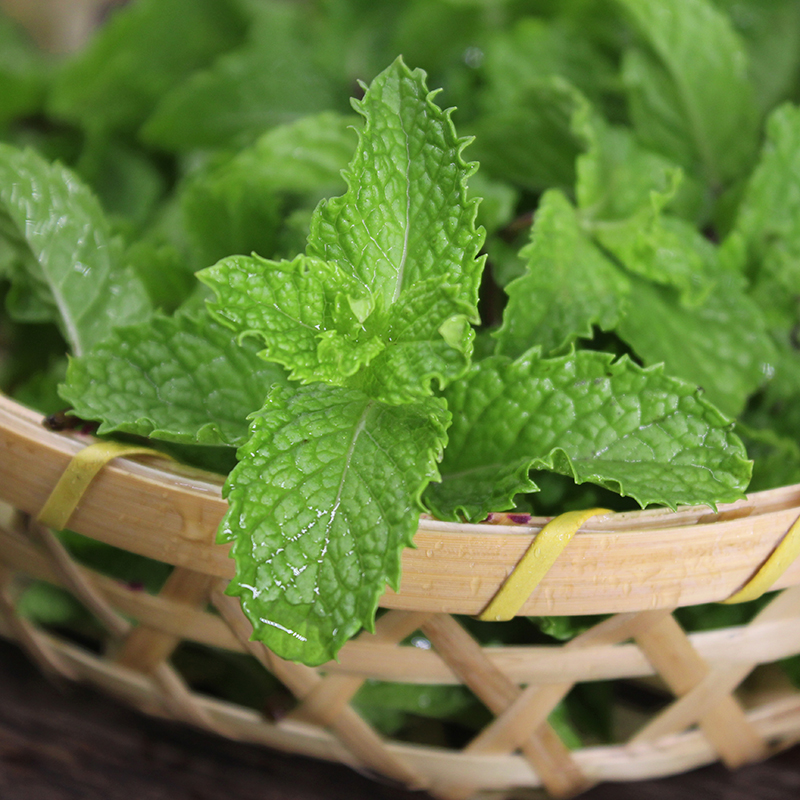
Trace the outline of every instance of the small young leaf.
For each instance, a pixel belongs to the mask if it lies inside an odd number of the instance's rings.
[[[109,225],[95,197],[69,170],[57,164],[51,166],[32,150],[23,151],[0,143],[0,234],[10,238],[21,254],[13,277],[9,305],[12,314],[19,309],[21,318],[56,321],[76,356],[86,352],[108,335],[113,327],[142,321],[151,311],[145,288],[132,271],[120,268],[121,246],[111,235]]]
[[[180,313],[173,317],[155,316],[145,325],[120,328],[85,357],[71,360],[61,395],[81,418],[102,421],[99,433],[123,432],[175,442],[209,445],[239,445],[246,441],[248,433],[247,417],[254,407],[260,406],[272,385],[286,383],[285,373],[277,366],[257,357],[255,344],[248,341],[239,346],[230,330],[204,315],[196,317]]]
[[[445,430],[449,417],[441,401],[429,397],[422,403],[395,407],[376,402],[360,392],[315,383],[293,391],[276,386],[263,409],[253,415],[249,441],[239,450],[239,464],[230,475],[224,491],[231,506],[220,528],[220,541],[233,541],[232,554],[237,563],[237,574],[227,591],[239,597],[254,627],[254,635],[281,657],[315,665],[333,658],[340,646],[362,626],[371,628],[377,602],[387,583],[396,588],[399,580],[400,551],[410,543],[418,523],[419,497],[427,482],[438,477],[436,464],[446,439]]]
[[[363,330],[360,308],[366,313],[372,310],[371,298],[360,285],[333,265],[305,256],[299,256],[290,262],[274,262],[254,257],[231,257],[198,274],[199,279],[214,290],[218,300],[207,305],[216,318],[242,335],[255,335],[267,344],[262,356],[286,367],[292,379],[310,382],[322,380],[340,384],[383,349],[383,342]]]
[[[535,489],[527,476],[530,469],[545,469],[572,476],[577,483],[592,482],[637,500],[643,507],[649,503],[714,505],[740,498],[750,476],[750,462],[746,461],[744,448],[731,430],[731,421],[698,395],[694,386],[666,376],[660,367],[641,369],[626,358],[614,362],[610,354],[582,351],[557,359],[543,359],[533,350],[514,362],[496,356],[474,365],[467,377],[444,392],[453,421],[442,467],[442,484],[431,484],[424,498],[436,515],[452,518],[462,514],[471,521],[483,519],[488,512],[512,507],[514,494]]]

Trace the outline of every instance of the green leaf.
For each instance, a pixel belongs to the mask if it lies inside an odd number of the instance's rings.
[[[55,115],[91,130],[132,130],[145,119],[153,105],[169,88],[220,53],[238,44],[244,35],[245,21],[233,0],[139,0],[113,12],[108,22],[84,50],[67,63],[53,85],[49,100],[50,110]]]
[[[231,331],[205,316],[198,318],[180,313],[173,317],[155,316],[145,325],[120,328],[88,355],[70,361],[66,382],[60,389],[61,396],[72,405],[77,416],[102,422],[98,433],[123,432],[176,442],[210,445],[239,445],[246,441],[248,433],[247,417],[255,407],[259,407],[271,386],[286,383],[285,374],[280,368],[257,357],[255,344],[248,341],[238,345]]]
[[[483,242],[483,232],[474,228],[477,202],[466,198],[466,178],[475,171],[475,165],[466,165],[460,154],[467,140],[457,138],[449,113],[435,106],[421,70],[410,71],[400,58],[373,81],[363,100],[353,104],[366,120],[353,161],[345,173],[348,190],[345,195],[321,204],[313,218],[307,253],[337,265],[343,273],[353,275],[386,307],[397,301],[405,288],[430,278],[446,276],[448,283],[461,286],[461,298],[474,306],[484,259],[477,257]]]
[[[214,291],[217,299],[207,305],[214,317],[241,335],[256,336],[267,345],[262,357],[281,364],[289,370],[291,379],[309,382],[323,380],[340,384],[383,348],[383,342],[364,329],[358,317],[371,312],[371,299],[356,282],[338,270],[335,265],[299,255],[291,262],[274,262],[256,257],[231,257],[198,274],[199,279]]]
[[[649,207],[645,207],[628,219],[611,223],[598,223],[592,227],[596,241],[629,270],[656,283],[674,287],[679,290],[682,303],[688,306],[695,306],[702,302],[717,285],[720,273],[716,247],[690,224],[678,218],[660,214],[659,202],[654,201]]]
[[[575,181],[575,158],[585,149],[586,141],[576,130],[572,120],[585,112],[587,101],[578,91],[559,76],[545,76],[540,80],[527,86],[524,92],[520,92],[514,103],[500,107],[490,107],[472,126],[476,137],[474,153],[484,169],[491,175],[529,190],[538,191],[551,187],[569,188]]]
[[[454,422],[449,431],[449,444],[441,467],[442,483],[430,485],[424,500],[436,515],[452,519],[460,514],[472,521],[483,519],[487,513],[512,507],[514,494],[536,489],[527,476],[530,469],[545,469],[573,477],[576,483],[591,482],[637,500],[640,504],[661,503],[673,508],[679,504],[714,504],[740,498],[751,473],[742,443],[731,432],[731,421],[700,396],[694,386],[666,376],[661,367],[641,369],[626,358],[614,362],[611,355],[583,350],[561,358],[543,359],[537,351],[530,351],[515,362],[496,356],[474,365],[466,379],[451,386],[444,394]]]
[[[482,71],[485,75],[487,86],[484,93],[483,102],[487,112],[517,105],[529,88],[556,74],[595,101],[617,85],[616,68],[610,55],[591,41],[585,28],[579,31],[562,20],[545,20],[527,17],[519,20],[512,28],[495,33],[486,45]]]
[[[800,35],[800,6],[792,0],[716,0],[717,4],[730,15],[732,24],[741,37],[749,55],[751,81],[755,87],[754,96],[761,112],[766,113],[778,103],[788,99],[796,83],[800,69],[800,49],[796,46]]]
[[[239,152],[236,156],[210,166],[190,176],[179,193],[184,226],[193,247],[193,262],[199,267],[205,267],[228,255],[257,253],[265,257],[272,257],[277,249],[283,213],[291,194],[291,201],[317,202],[321,196],[334,194],[344,188],[341,173],[352,156],[356,141],[354,126],[356,118],[327,112],[272,129],[253,145]]]
[[[227,592],[241,598],[242,606],[254,626],[254,635],[281,657],[314,665],[332,659],[341,645],[362,626],[371,627],[377,603],[386,583],[398,587],[401,549],[410,544],[418,523],[419,497],[426,484],[438,474],[435,466],[446,438],[447,413],[438,399],[395,407],[377,402],[359,392],[316,384],[293,391],[276,386],[263,409],[253,416],[249,441],[239,450],[239,462],[224,487],[230,508],[220,528],[220,541],[232,541],[238,571]]]
[[[687,309],[673,289],[657,286],[631,276],[631,295],[627,313],[617,331],[646,364],[664,363],[669,373],[703,388],[709,400],[732,417],[740,413],[748,397],[763,384],[772,372],[776,354],[762,314],[756,305],[745,293],[739,276],[720,274],[718,283],[711,294],[698,306]]]
[[[651,205],[653,192],[661,201],[661,207],[669,204],[682,182],[682,171],[672,161],[639,145],[629,129],[621,126],[610,126],[593,113],[576,117],[574,124],[589,143],[588,151],[578,157],[576,164],[577,180],[575,189],[578,206],[582,213],[596,220],[627,220],[643,208]]]
[[[227,259],[198,276],[218,294],[211,312],[241,332],[261,336],[267,346],[264,356],[288,367],[294,380],[347,384],[385,402],[405,402],[429,395],[434,377],[441,387],[465,371],[473,344],[469,323],[477,320],[476,295],[483,259],[476,257],[484,235],[474,227],[477,202],[466,198],[465,180],[472,169],[459,158],[463,142],[457,139],[448,116],[432,103],[420,71],[411,73],[399,59],[373,82],[359,108],[367,123],[346,176],[349,189],[344,196],[320,204],[313,217],[307,256],[279,263],[255,259]]]
[[[142,136],[149,143],[170,151],[185,152],[197,148],[211,148],[247,144],[268,128],[336,106],[337,94],[325,72],[316,64],[313,51],[303,34],[305,9],[284,3],[270,2],[251,6],[255,18],[246,44],[237,50],[223,55],[206,69],[194,73],[162,97],[142,130]]]
[[[506,289],[509,299],[503,315],[503,325],[497,333],[498,352],[514,357],[539,344],[546,354],[558,350],[580,337],[591,338],[593,324],[609,331],[616,326],[627,304],[629,282],[623,271],[604,255],[585,234],[575,210],[565,196],[557,190],[551,190],[544,195],[537,210],[530,243],[520,253],[527,263],[526,273],[507,285]]]
[[[635,129],[644,144],[658,151],[717,188],[740,174],[748,165],[753,155],[757,139],[757,113],[748,76],[747,55],[728,18],[706,0],[678,0],[668,3],[657,0],[616,0],[627,12],[646,46],[630,49],[624,59],[623,73],[629,92],[630,111]]]
[[[736,221],[733,235],[742,239],[750,272],[760,280],[772,279],[792,295],[800,293],[800,182],[796,179],[800,166],[800,109],[787,103],[774,111],[767,122],[767,138],[757,167],[754,171],[742,201]]]
[[[44,99],[47,73],[49,66],[44,56],[27,37],[21,28],[0,12],[0,128],[20,115],[34,113],[40,109]]]
[[[140,321],[148,315],[150,308],[144,287],[132,272],[120,268],[120,245],[111,235],[108,223],[95,197],[70,171],[59,165],[50,165],[32,150],[21,151],[0,143],[0,234],[9,237],[22,255],[16,273],[8,302],[12,313],[18,312],[21,318],[56,321],[76,356],[86,352],[109,334],[113,327]]]

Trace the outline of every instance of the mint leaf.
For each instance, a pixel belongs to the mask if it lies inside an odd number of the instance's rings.
[[[217,300],[208,302],[208,309],[217,319],[242,335],[259,337],[266,345],[263,356],[286,367],[292,379],[308,382],[323,380],[340,384],[383,348],[383,343],[363,329],[359,316],[366,318],[372,310],[369,296],[363,294],[363,288],[333,265],[305,256],[299,256],[290,262],[274,262],[254,257],[231,257],[198,274],[199,278],[215,292]]]
[[[728,18],[706,0],[676,0],[667,4],[657,0],[616,0],[627,12],[646,46],[630,49],[624,58],[623,75],[628,88],[630,111],[634,127],[642,142],[668,157],[716,188],[737,176],[747,167],[754,153],[757,133],[757,113],[748,76],[747,55]]]
[[[587,107],[587,101],[575,88],[558,76],[545,76],[520,91],[514,103],[502,106],[491,105],[483,116],[479,117],[472,128],[476,137],[474,153],[484,169],[492,175],[533,191],[540,191],[549,187],[569,188],[575,180],[575,159],[585,149],[586,141],[576,130],[572,120]]]
[[[530,351],[514,362],[498,355],[474,365],[465,379],[451,386],[444,394],[454,421],[449,431],[449,443],[441,466],[442,484],[431,484],[424,498],[435,515],[451,519],[461,514],[471,521],[483,519],[488,512],[511,508],[515,493],[536,489],[527,476],[530,469],[544,469],[572,476],[576,483],[591,482],[637,500],[642,506],[659,502],[674,508],[679,504],[714,504],[740,498],[751,473],[742,443],[731,432],[731,421],[701,397],[693,386],[665,375],[661,367],[642,369],[624,357],[615,362],[610,354],[582,351],[561,358],[543,359],[537,351]]]
[[[733,26],[741,37],[749,55],[751,81],[755,87],[754,96],[760,110],[766,112],[790,97],[800,70],[800,50],[795,46],[800,36],[800,6],[792,0],[775,0],[765,3],[761,0],[716,0],[717,5],[728,13]]]
[[[22,29],[0,12],[0,127],[22,114],[31,114],[40,110],[45,94],[47,69],[48,65],[43,54],[26,35]]]
[[[509,299],[503,315],[503,325],[496,333],[498,352],[515,357],[539,344],[545,353],[553,352],[569,344],[579,337],[591,338],[593,324],[609,331],[617,325],[627,304],[629,282],[623,271],[604,255],[584,233],[579,217],[567,198],[557,190],[551,190],[543,196],[536,214],[530,242],[519,254],[527,263],[527,272],[507,285],[506,290]]]
[[[457,139],[448,115],[432,103],[420,71],[411,72],[399,59],[375,80],[358,106],[367,123],[346,176],[348,193],[319,205],[312,219],[307,256],[279,263],[255,259],[226,259],[198,276],[218,295],[210,307],[212,313],[241,332],[260,336],[266,344],[265,357],[287,366],[294,380],[347,384],[385,402],[407,402],[430,394],[433,377],[443,386],[466,369],[473,342],[469,323],[477,320],[476,295],[483,259],[476,257],[484,235],[474,227],[476,201],[467,199],[465,181],[471,170],[459,157],[464,142]]]
[[[132,272],[120,267],[120,243],[113,238],[107,221],[95,197],[69,170],[57,164],[51,166],[32,150],[23,151],[0,143],[0,236],[5,235],[20,253],[8,301],[10,311],[25,320],[56,321],[75,355],[85,353],[109,334],[113,327],[140,321],[148,315],[150,307],[144,287]]]
[[[366,120],[354,158],[345,173],[348,191],[341,197],[321,203],[313,217],[307,253],[337,265],[343,273],[353,275],[386,307],[397,301],[404,289],[428,278],[447,276],[447,282],[461,287],[460,297],[475,305],[483,261],[477,257],[483,241],[483,232],[475,229],[476,201],[466,199],[466,179],[477,167],[465,163],[460,154],[468,140],[457,138],[450,116],[435,105],[421,70],[410,71],[400,58],[373,81],[363,100],[353,105]]]
[[[49,99],[50,113],[91,130],[131,130],[144,120],[153,104],[174,84],[221,53],[240,42],[245,32],[245,21],[233,0],[139,0],[112,12],[112,16],[86,48],[65,65],[53,85]]]
[[[401,553],[416,531],[420,495],[427,482],[437,477],[436,463],[446,438],[447,413],[438,399],[395,407],[376,402],[360,392],[316,384],[293,391],[278,386],[271,392],[263,409],[253,416],[249,439],[239,452],[240,462],[230,475],[224,490],[230,507],[220,529],[220,540],[233,542],[232,552],[238,571],[227,592],[241,598],[242,606],[254,625],[254,635],[281,657],[315,665],[333,658],[340,646],[362,626],[370,627],[386,582],[397,588]]]
[[[253,408],[260,406],[271,385],[286,383],[285,374],[280,368],[257,357],[254,342],[238,344],[230,330],[203,315],[198,318],[180,313],[173,317],[154,315],[147,324],[118,329],[88,355],[70,361],[65,384],[60,389],[61,395],[81,418],[101,421],[100,434],[123,432],[175,442],[209,445],[240,445],[247,439],[248,427],[247,418]]]
[[[668,205],[683,181],[683,172],[671,160],[639,145],[631,131],[625,127],[608,125],[594,113],[577,115],[573,123],[588,142],[588,151],[579,156],[576,163],[577,180],[575,190],[578,206],[585,215],[597,220],[620,220],[629,218],[653,202],[653,192],[659,201],[659,209]]]
[[[800,290],[800,185],[796,179],[800,165],[800,109],[788,104],[777,108],[767,121],[767,137],[758,165],[751,178],[740,207],[733,235],[742,239],[750,272],[760,280],[770,278],[782,286],[785,291],[795,294]]]
[[[660,214],[659,201],[654,200],[649,207],[645,207],[628,219],[613,223],[599,223],[592,227],[596,241],[632,272],[659,284],[675,287],[680,293],[681,301],[689,307],[702,302],[718,283],[719,268],[716,247],[690,224],[678,218]]]
[[[664,363],[669,373],[703,388],[708,398],[727,414],[735,415],[741,412],[747,398],[764,383],[772,371],[776,353],[766,328],[764,317],[756,305],[745,293],[739,276],[720,273],[717,285],[701,304],[688,309],[673,289],[655,286],[631,275],[631,295],[627,313],[617,331],[646,364]]]
[[[185,152],[195,148],[211,148],[247,144],[268,128],[335,106],[336,94],[328,76],[316,63],[313,50],[304,34],[308,10],[281,3],[249,4],[254,17],[247,42],[237,50],[224,54],[206,69],[195,72],[162,96],[142,130],[142,137],[149,143],[170,151]]]
[[[286,205],[300,201],[315,204],[321,196],[335,193],[343,188],[341,173],[352,156],[358,138],[352,129],[358,118],[327,112],[272,129],[233,157],[210,166],[190,176],[179,194],[184,227],[193,247],[193,261],[200,267],[205,267],[228,255],[257,253],[265,257],[273,256],[276,251]]]

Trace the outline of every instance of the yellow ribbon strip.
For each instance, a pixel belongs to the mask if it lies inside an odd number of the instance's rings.
[[[485,609],[476,619],[484,621],[506,621],[512,619],[520,610],[529,596],[545,576],[557,558],[583,524],[591,517],[611,513],[608,509],[595,508],[590,510],[565,512],[552,520],[542,528],[513,571],[508,577]]]
[[[756,599],[769,590],[800,554],[800,518],[798,518],[778,545],[761,567],[743,587],[721,603],[732,604],[745,602]]]
[[[86,490],[99,472],[107,463],[116,458],[134,455],[149,455],[173,460],[170,456],[147,447],[128,445],[110,441],[101,441],[85,447],[74,456],[61,476],[36,519],[47,527],[57,530],[64,529]]]

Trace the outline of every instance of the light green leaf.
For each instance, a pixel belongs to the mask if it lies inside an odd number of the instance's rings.
[[[742,239],[750,272],[760,280],[768,278],[774,280],[792,295],[800,293],[800,182],[796,179],[800,171],[800,109],[787,103],[774,111],[767,122],[767,138],[757,167],[753,173],[741,204],[733,233]]]
[[[291,379],[309,382],[322,380],[340,384],[383,349],[384,343],[363,326],[359,317],[372,312],[372,300],[362,287],[333,265],[305,256],[299,256],[290,262],[274,262],[254,257],[231,257],[198,274],[199,279],[214,291],[217,299],[207,304],[214,317],[234,330],[241,336],[256,336],[267,345],[262,357],[281,364],[289,370]]]
[[[431,484],[424,499],[435,514],[449,518],[462,514],[469,520],[483,519],[488,512],[511,508],[514,494],[535,489],[526,475],[530,468],[550,470],[573,477],[576,483],[591,482],[637,500],[642,506],[659,502],[674,508],[677,504],[714,504],[740,498],[751,473],[742,444],[731,431],[731,421],[699,395],[695,387],[665,375],[660,367],[641,369],[626,358],[614,362],[609,354],[585,351],[554,359],[544,359],[532,350],[513,363],[504,357],[493,357],[473,366],[466,379],[452,385],[444,394],[454,419],[442,467],[442,484]]]
[[[132,130],[145,119],[153,105],[169,88],[220,53],[238,44],[245,33],[245,21],[233,0],[138,0],[112,12],[112,16],[86,48],[66,64],[54,83],[49,100],[52,114],[92,130],[119,129]]]
[[[647,47],[630,49],[624,60],[623,73],[629,92],[630,111],[636,131],[643,143],[668,157],[716,188],[738,176],[748,165],[754,153],[757,133],[757,112],[749,79],[746,53],[728,18],[707,0],[676,0],[666,3],[661,0],[616,0],[628,13]]]
[[[443,283],[434,277],[408,288],[390,309],[382,337],[387,344],[352,383],[371,395],[390,403],[403,403],[411,398],[420,399],[430,394],[431,381],[435,379],[441,387],[463,374],[469,365],[474,333],[469,323],[472,307],[459,298],[460,289]]]
[[[627,304],[629,284],[625,273],[603,254],[584,233],[578,215],[566,197],[560,191],[552,190],[544,195],[537,210],[530,243],[519,253],[527,264],[527,273],[508,284],[506,291],[509,297],[503,316],[503,325],[497,333],[498,352],[514,357],[539,344],[545,353],[556,351],[580,337],[591,338],[593,324],[609,331],[616,326]]]
[[[50,165],[32,150],[21,151],[0,143],[0,234],[10,238],[21,254],[8,305],[23,318],[56,321],[76,356],[86,352],[108,335],[113,327],[138,322],[148,315],[150,307],[144,287],[132,272],[120,267],[120,243],[112,238],[108,223],[95,197],[70,171],[59,165]]]
[[[251,6],[255,18],[246,44],[237,50],[223,55],[206,69],[194,73],[163,96],[142,130],[142,136],[147,142],[171,151],[184,152],[197,148],[211,148],[246,144],[271,127],[336,106],[337,94],[325,72],[316,64],[313,51],[303,34],[305,9],[284,3],[269,2]]]
[[[775,348],[767,331],[764,318],[757,306],[745,293],[739,276],[720,274],[716,287],[699,306],[686,308],[674,290],[657,286],[631,276],[632,291],[626,315],[618,329],[619,334],[646,364],[664,363],[669,373],[702,387],[710,401],[732,417],[740,413],[748,397],[763,384],[772,372],[776,355]]]
[[[255,343],[248,341],[239,346],[230,330],[205,316],[196,317],[180,313],[173,317],[155,316],[145,325],[120,328],[88,355],[70,361],[65,385],[60,388],[61,395],[81,418],[102,421],[99,433],[123,432],[175,442],[209,445],[240,445],[248,439],[248,414],[262,403],[271,386],[286,383],[284,370],[257,357]]]
[[[386,583],[398,587],[401,549],[410,544],[418,523],[419,497],[427,482],[437,477],[436,463],[446,438],[448,415],[440,401],[428,398],[424,403],[390,407],[355,391],[316,384],[293,391],[276,386],[263,409],[253,416],[249,441],[239,450],[239,462],[224,487],[230,508],[220,528],[220,541],[232,541],[238,571],[227,592],[240,597],[243,609],[253,624],[255,636],[281,657],[314,665],[333,658],[340,646],[362,626],[372,627],[375,610]]]
[[[458,139],[448,113],[435,106],[421,70],[410,71],[400,58],[373,81],[363,100],[353,105],[366,120],[353,161],[345,173],[348,190],[345,195],[321,204],[313,218],[307,253],[334,264],[363,283],[386,309],[398,300],[403,290],[419,281],[444,276],[451,285],[461,285],[461,298],[475,306],[483,259],[478,257],[484,233],[474,228],[477,202],[466,198],[466,180],[476,167],[465,163],[460,154],[467,140]]]

